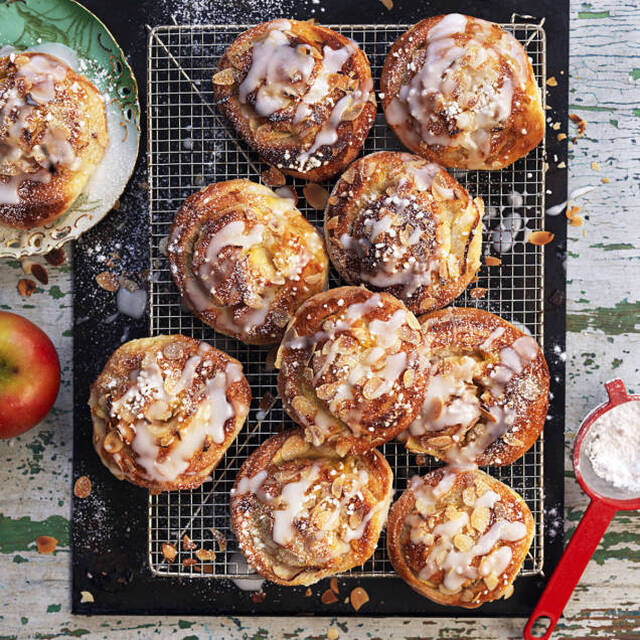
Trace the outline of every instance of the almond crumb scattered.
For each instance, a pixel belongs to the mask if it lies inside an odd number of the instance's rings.
[[[557,140],[560,141],[561,141],[567,138],[567,135],[564,133],[559,133],[557,136]]]
[[[310,206],[317,210],[323,210],[329,197],[328,191],[320,185],[313,183],[307,183],[303,189],[303,194]]]
[[[337,627],[332,625],[328,630],[327,633],[327,640],[338,640],[339,636],[339,632]]]
[[[393,7],[393,0],[380,0],[380,2],[384,5],[387,10],[391,10]]]
[[[182,561],[183,566],[187,567],[191,566],[195,568],[196,568],[195,565],[197,565],[197,560],[193,558],[187,558]]]
[[[103,271],[96,276],[96,281],[99,286],[105,290],[111,292],[115,292],[120,288],[120,283],[118,277],[113,273],[109,271]]]
[[[570,120],[576,124],[578,131],[578,137],[583,137],[586,129],[586,121],[582,118],[576,114],[569,114]]]
[[[545,245],[552,241],[555,234],[545,230],[541,230],[537,231],[532,231],[527,238],[527,242],[534,245],[540,246]]]
[[[561,169],[566,168],[566,164],[563,160],[562,162],[558,163],[557,168]]]
[[[561,123],[560,122],[556,122],[551,125],[551,128],[556,131],[560,129],[561,125]]]
[[[566,216],[569,220],[575,216],[581,211],[581,207],[576,205],[572,205],[567,208],[566,212]]]
[[[92,593],[88,591],[81,591],[81,597],[80,602],[83,603],[91,603],[95,602],[94,597]]]
[[[162,552],[165,559],[170,563],[174,561],[177,555],[177,549],[173,544],[169,543],[163,543],[161,549],[162,547]]]
[[[284,174],[278,169],[276,167],[270,166],[267,170],[263,171],[261,176],[264,183],[270,187],[280,187],[284,185],[286,181]]]
[[[603,184],[606,184],[610,182],[610,179],[605,177],[604,177],[600,179]]]
[[[502,264],[502,262],[500,258],[493,256],[485,256],[484,260],[486,266],[498,266]]]
[[[185,534],[182,541],[182,546],[183,550],[188,551],[193,550],[197,548],[197,545]]]
[[[64,263],[66,259],[66,255],[64,249],[60,248],[51,251],[43,256],[46,262],[53,266],[59,266]]]
[[[76,480],[74,484],[74,494],[77,498],[81,499],[85,499],[90,495],[92,488],[91,480],[87,476],[83,475]]]
[[[330,587],[332,591],[336,594],[339,594],[339,588],[337,578],[333,577],[330,580]]]
[[[220,551],[224,552],[227,547],[227,540],[225,536],[222,532],[215,528],[211,528],[210,530],[214,539],[217,543]]]
[[[253,603],[257,603],[256,604],[264,602],[265,598],[266,598],[266,594],[264,591],[260,590],[260,591],[253,592],[250,597]]]
[[[369,601],[369,596],[365,589],[361,587],[356,587],[351,591],[350,598],[351,604],[356,612],[365,604]]]
[[[45,285],[48,284],[48,273],[45,267],[34,261],[27,259],[21,260],[21,265],[23,272],[27,275],[31,275],[35,277],[39,282]]]
[[[583,224],[583,217],[579,215],[569,218],[569,222],[571,226],[582,226]]]
[[[474,299],[479,299],[485,297],[487,293],[487,289],[482,287],[476,287],[472,289],[469,292],[470,297]]]
[[[555,77],[553,76],[552,76],[548,78],[546,82],[547,86],[554,87],[558,86],[558,83]]]
[[[305,597],[309,597],[312,596],[312,592],[311,588],[307,588],[304,593]]]
[[[331,589],[327,589],[322,593],[321,598],[321,602],[324,604],[332,604],[338,601],[338,599],[336,595]]]
[[[211,550],[204,549],[200,549],[195,552],[196,557],[202,562],[205,561],[210,561],[215,560],[216,555],[215,551]]]
[[[595,161],[591,163],[591,166],[592,170],[596,171],[600,171],[601,169],[600,165],[596,162]]]
[[[19,294],[23,297],[29,297],[36,291],[37,285],[35,281],[31,279],[27,278],[22,278],[17,282],[17,287]]]
[[[54,552],[56,548],[58,543],[58,539],[50,536],[39,536],[36,540],[36,544],[38,553],[45,554],[50,554]]]

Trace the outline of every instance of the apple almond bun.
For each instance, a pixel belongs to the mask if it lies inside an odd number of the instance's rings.
[[[89,403],[94,427],[93,438],[94,447],[105,466],[118,478],[149,489],[154,493],[172,490],[197,488],[207,479],[244,424],[250,406],[251,392],[240,362],[204,342],[180,335],[162,335],[127,342],[115,351],[91,388]]]

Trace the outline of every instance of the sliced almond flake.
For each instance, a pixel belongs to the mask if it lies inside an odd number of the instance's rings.
[[[185,534],[183,537],[182,542],[182,546],[183,550],[188,551],[193,550],[197,548],[197,545]]]
[[[212,78],[213,84],[221,86],[228,86],[233,85],[235,81],[234,72],[233,68],[229,67],[216,73]]]
[[[544,230],[540,230],[538,231],[533,231],[528,235],[527,242],[534,245],[538,246],[542,246],[547,244],[553,240],[555,236],[554,234],[548,231]]]
[[[120,288],[120,283],[118,277],[113,273],[109,271],[103,271],[96,276],[96,281],[99,286],[105,290],[112,292],[116,292]]]
[[[321,596],[321,602],[326,605],[336,603],[338,599],[335,593],[330,589],[326,589]]]
[[[393,0],[380,0],[380,2],[384,5],[387,10],[391,10],[393,7]]]
[[[502,260],[500,258],[493,256],[485,256],[484,260],[486,266],[498,266],[502,264]]]
[[[91,480],[86,475],[82,475],[76,480],[74,484],[74,494],[77,498],[82,499],[87,498],[90,494],[92,489]]]
[[[270,166],[267,170],[263,171],[261,176],[264,183],[270,187],[280,187],[285,185],[286,180],[284,174],[278,169],[276,167]]]
[[[370,600],[369,596],[367,592],[364,588],[360,587],[356,587],[351,591],[350,598],[351,604],[356,612],[365,604]]]
[[[555,77],[553,76],[552,76],[548,78],[546,82],[547,86],[554,87],[558,86],[558,83]]]
[[[22,278],[17,282],[17,287],[19,294],[23,297],[29,297],[36,291],[37,285],[35,281],[27,278]]]
[[[66,255],[64,249],[60,248],[51,251],[43,256],[46,262],[53,266],[59,266],[64,263],[66,259]]]
[[[311,207],[317,210],[321,210],[325,208],[329,195],[328,191],[320,185],[315,183],[307,183],[303,189],[303,194]]]
[[[311,588],[307,588],[304,593],[305,597],[309,597],[312,596],[312,592]]]
[[[332,577],[330,580],[330,587],[332,591],[336,594],[339,594],[339,590],[338,581],[336,577]]]
[[[337,628],[338,627],[332,626],[327,630],[327,640],[338,640],[339,636],[339,632]]]
[[[174,561],[177,555],[177,549],[173,544],[169,543],[163,543],[161,547],[164,558],[170,563]]]
[[[567,135],[564,133],[561,133],[557,134],[557,140],[560,141],[561,141],[567,138]]]
[[[54,552],[56,548],[59,540],[54,537],[48,536],[39,536],[36,540],[36,544],[38,553],[45,554],[50,554]]]
[[[595,171],[600,171],[601,169],[600,165],[596,162],[595,161],[591,163],[591,168]]]
[[[91,603],[95,602],[94,597],[92,593],[88,591],[81,591],[81,597],[80,602],[83,603]]]
[[[202,562],[215,560],[216,555],[215,551],[211,550],[204,549],[200,549],[195,552],[196,557]]]

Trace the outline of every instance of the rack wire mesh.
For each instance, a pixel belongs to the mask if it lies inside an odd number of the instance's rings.
[[[251,25],[197,25],[189,26],[158,26],[151,31],[148,54],[148,90],[151,244],[150,334],[180,333],[204,340],[242,361],[254,397],[246,425],[213,474],[213,479],[197,489],[149,496],[149,564],[156,575],[239,579],[247,575],[229,524],[228,505],[230,490],[242,462],[259,444],[291,422],[276,399],[276,374],[265,365],[269,348],[244,345],[203,325],[183,306],[172,280],[163,248],[173,216],[184,199],[207,184],[240,177],[258,181],[266,165],[227,128],[214,103],[211,80],[218,60],[228,44]],[[474,298],[468,289],[454,304],[484,308],[528,329],[535,338],[543,342],[543,249],[526,242],[527,229],[543,229],[545,205],[544,145],[502,171],[452,171],[456,178],[474,195],[484,198],[486,209],[484,240],[486,249],[502,258],[501,266],[481,269],[476,287],[487,289],[486,297]],[[523,565],[522,576],[541,573],[543,561],[543,444],[541,439],[521,459],[508,467],[492,467],[486,470],[522,494],[535,517],[536,531],[531,550]],[[369,58],[376,83],[389,47],[410,25],[327,25],[358,42]],[[501,25],[526,46],[539,86],[545,87],[545,33],[540,26],[522,23]],[[408,478],[432,470],[431,462],[420,463],[397,442],[389,442],[381,448],[394,470],[396,492],[404,491]],[[388,577],[394,575],[383,535],[374,556],[364,565],[347,573],[353,577]],[[362,153],[402,149],[379,111]],[[205,563],[193,562],[193,551],[182,547],[184,534],[199,548],[214,549],[220,533],[226,540],[226,549]],[[300,197],[297,205],[310,222],[321,228],[323,213],[314,210]],[[170,542],[177,550],[177,557],[170,564],[163,555],[162,545]],[[301,181],[288,179],[301,196]],[[331,284],[340,283],[334,272]]]

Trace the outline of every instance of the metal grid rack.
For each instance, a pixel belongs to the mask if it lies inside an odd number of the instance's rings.
[[[172,280],[163,248],[173,216],[184,199],[208,183],[243,177],[257,181],[266,165],[227,128],[214,104],[211,79],[222,51],[249,25],[210,25],[202,26],[160,26],[152,30],[149,43],[148,78],[149,158],[151,193],[151,274],[150,306],[151,334],[180,333],[204,340],[242,361],[254,397],[247,423],[214,472],[213,479],[195,490],[149,495],[149,563],[156,575],[219,578],[247,577],[228,520],[229,493],[238,470],[245,459],[262,441],[291,423],[278,400],[266,411],[276,393],[276,373],[264,365],[270,348],[247,346],[217,333],[197,320],[183,305]],[[483,197],[486,207],[484,243],[493,255],[501,253],[502,265],[490,268],[482,267],[476,286],[488,289],[486,297],[474,300],[466,291],[454,304],[484,308],[528,329],[541,343],[543,339],[543,249],[526,242],[527,229],[543,229],[545,205],[544,149],[542,145],[510,167],[497,172],[452,171],[456,178],[475,196]],[[540,574],[543,561],[543,444],[540,439],[524,457],[508,467],[491,467],[487,471],[521,493],[534,514],[537,530],[521,575]],[[327,25],[358,42],[369,58],[376,83],[389,47],[410,25]],[[501,25],[526,46],[540,87],[545,87],[545,34],[540,26],[528,24]],[[381,448],[393,468],[397,493],[405,489],[408,478],[431,470],[430,461],[420,466],[401,444],[392,441]],[[182,562],[194,553],[182,549],[181,538],[186,534],[199,547],[217,549],[211,528],[226,536],[227,549],[205,565],[184,566]],[[376,121],[364,145],[363,153],[402,149],[379,108]],[[386,550],[384,531],[376,552],[365,565],[348,573],[353,577],[386,577],[394,575]],[[302,182],[288,178],[299,194],[298,208],[315,226],[322,227],[322,213],[308,207],[301,193]],[[167,563],[161,551],[164,542],[171,542],[179,552],[173,563]],[[515,229],[518,213],[523,222],[512,243],[508,232],[500,233],[502,227]],[[332,284],[340,282],[333,273]]]

